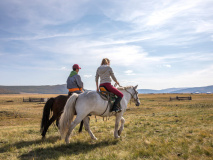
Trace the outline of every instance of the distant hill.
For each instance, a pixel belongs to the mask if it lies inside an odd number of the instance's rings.
[[[142,89],[138,89],[138,92],[141,93],[147,94],[154,93],[213,93],[213,85],[209,86],[201,87],[183,88],[171,88],[159,90]]]
[[[171,92],[174,93],[205,93],[209,92],[213,93],[213,85],[209,86],[203,87],[201,87],[187,88],[175,91]]]
[[[0,86],[0,94],[14,94],[27,93],[31,93],[48,94],[67,94],[68,91],[66,87],[66,84],[61,84],[63,85],[53,85],[35,86]],[[138,89],[138,92],[141,93],[145,94],[156,93],[206,93],[208,92],[213,93],[213,85],[211,86],[201,87],[183,88],[171,88],[159,90],[145,89]]]
[[[49,94],[67,94],[68,91],[65,84],[61,85],[53,85],[37,86],[0,86],[0,94],[13,94],[28,93],[32,93]]]

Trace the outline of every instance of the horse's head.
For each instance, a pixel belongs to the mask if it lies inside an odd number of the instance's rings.
[[[140,105],[140,101],[138,97],[138,93],[136,89],[137,89],[138,85],[134,86],[136,87],[131,86],[125,87],[121,87],[117,89],[124,90],[128,93],[130,94],[132,100],[133,98],[134,101],[136,106],[139,106]]]
[[[135,103],[136,106],[139,106],[140,105],[140,101],[138,97],[138,93],[136,89],[137,89],[138,85],[134,86],[136,87],[130,86],[132,87],[128,87],[128,91],[126,87],[125,90],[131,95],[131,99],[133,99]]]
[[[135,104],[137,106],[141,105],[140,104],[140,101],[138,97],[138,93],[136,89],[137,89],[138,85],[137,84],[134,88],[133,86],[133,89],[132,96],[133,94],[132,98],[134,98]]]

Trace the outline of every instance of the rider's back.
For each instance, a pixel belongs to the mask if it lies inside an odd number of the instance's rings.
[[[100,78],[100,84],[107,83],[111,83],[111,80],[110,75],[114,81],[117,81],[114,75],[113,71],[111,67],[107,65],[100,65],[102,66],[98,67],[96,74],[96,81],[97,83],[99,76]]]

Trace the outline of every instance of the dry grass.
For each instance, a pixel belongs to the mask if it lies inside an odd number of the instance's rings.
[[[124,113],[125,123],[125,127],[120,139],[116,141],[113,137],[114,123],[115,118],[113,117],[106,121],[97,116],[97,123],[94,116],[91,117],[91,129],[98,139],[97,141],[92,141],[88,133],[84,131],[79,135],[76,128],[73,134],[69,146],[60,140],[58,132],[54,125],[49,128],[46,141],[41,141],[41,137],[39,131],[41,117],[44,104],[34,103],[22,102],[22,97],[54,97],[58,95],[0,95],[0,159],[77,159],[164,159],[190,159],[194,160],[207,159],[213,159],[213,95],[199,94],[201,95],[192,95],[192,101],[169,101],[170,96],[174,97],[177,95],[161,94],[156,95],[140,95],[141,107],[135,107],[133,103],[129,105],[129,109]]]

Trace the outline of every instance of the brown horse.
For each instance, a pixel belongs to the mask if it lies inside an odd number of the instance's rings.
[[[58,128],[58,126],[60,117],[63,111],[65,105],[68,98],[69,97],[64,95],[60,95],[54,98],[50,98],[46,103],[43,110],[43,114],[42,118],[40,131],[42,136],[42,139],[44,139],[47,131],[50,125],[56,120],[56,124]],[[83,125],[83,121],[81,121],[80,128],[79,127],[79,132],[83,131],[82,130]],[[54,112],[53,113],[52,117],[49,120],[50,115],[50,111]]]

